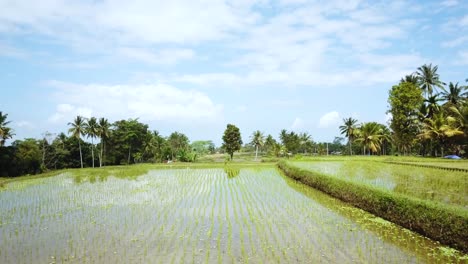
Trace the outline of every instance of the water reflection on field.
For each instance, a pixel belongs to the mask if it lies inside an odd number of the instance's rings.
[[[167,169],[142,171],[140,175],[125,175],[119,172],[66,173],[55,177],[15,182],[8,185],[0,191],[0,263],[217,263],[363,263],[446,263],[467,261],[466,256],[360,210],[352,207],[283,176],[275,168],[216,168],[212,169]]]

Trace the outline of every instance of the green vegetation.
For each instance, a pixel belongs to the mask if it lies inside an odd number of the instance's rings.
[[[242,141],[240,131],[235,125],[229,124],[228,124],[223,136],[223,143],[222,147],[229,155],[231,160],[233,159],[233,155],[235,151],[239,151],[241,148],[243,142]]]
[[[317,262],[367,261],[376,262],[464,262],[467,258],[454,249],[436,246],[412,233],[407,234],[388,222],[347,206],[335,200],[315,194],[296,182],[283,178],[271,167],[274,161],[290,177],[385,219],[466,252],[468,248],[467,174],[468,168],[466,161],[447,161],[436,157],[453,154],[468,158],[468,87],[450,82],[447,87],[440,79],[437,66],[430,64],[419,67],[415,73],[404,77],[389,90],[389,126],[375,122],[362,123],[351,117],[344,119],[339,129],[342,137],[335,137],[333,142],[314,142],[310,133],[281,130],[277,139],[258,130],[253,131],[249,142],[244,145],[239,128],[229,123],[222,137],[223,145],[218,149],[211,140],[190,141],[185,134],[175,131],[165,137],[137,119],[119,120],[112,123],[103,118],[77,116],[69,125],[68,135],[45,132],[42,139],[27,138],[4,144],[14,136],[7,114],[0,113],[0,176],[9,178],[0,178],[0,210],[7,212],[0,216],[0,262],[14,262],[16,254],[27,260],[43,259],[45,253],[54,261],[66,262],[80,256],[79,262],[99,262],[124,258],[136,262],[147,262],[156,256],[164,262],[272,262],[295,262],[305,260]],[[63,233],[68,237],[32,233],[37,226]],[[37,247],[45,241],[54,244],[43,254]],[[26,251],[18,252],[11,245],[25,244]],[[407,242],[403,243],[399,240],[417,242],[407,253]],[[56,245],[68,245],[67,249],[52,252]],[[85,238],[99,244],[87,246]],[[287,186],[301,193],[299,199]],[[36,236],[40,238],[27,243],[26,238]],[[113,233],[110,241],[106,241],[108,233]],[[380,240],[389,241],[392,245],[382,244]],[[391,259],[391,252],[399,255]],[[359,229],[366,234],[355,234]],[[91,258],[84,257],[89,250]],[[10,177],[28,175],[17,179]],[[327,214],[331,207],[334,214]],[[53,181],[47,176],[56,176]],[[28,176],[46,172],[39,176]]]
[[[448,245],[458,248],[466,252],[468,251],[468,242],[465,237],[468,237],[468,210],[445,205],[416,198],[397,192],[388,191],[381,187],[376,187],[375,184],[364,184],[360,181],[352,180],[342,177],[330,176],[334,173],[325,173],[303,169],[285,161],[281,161],[278,166],[289,176],[306,184],[378,216]],[[466,175],[464,175],[458,180],[463,182],[462,188],[466,188]],[[462,205],[466,207],[466,196],[462,201]]]
[[[442,246],[424,237],[341,202],[282,175],[271,165],[231,163],[226,167],[221,164],[179,164],[144,164],[78,169],[62,171],[53,178],[36,177],[25,179],[20,178],[4,186],[0,193],[0,262],[5,264],[23,262],[81,262],[118,263],[122,261],[144,263],[156,262],[161,263],[232,263],[237,262],[260,263],[332,262],[413,263],[464,263],[467,259],[466,255],[456,250]]]

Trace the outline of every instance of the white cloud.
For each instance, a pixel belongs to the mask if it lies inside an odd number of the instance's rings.
[[[333,111],[325,114],[320,118],[318,126],[320,128],[327,128],[338,125],[339,122],[341,118],[339,113],[337,111]]]
[[[22,58],[26,58],[27,56],[27,52],[24,51],[10,45],[4,43],[0,43],[0,57],[5,57]]]
[[[28,121],[18,121],[17,123],[16,121],[16,126],[20,128],[30,129],[34,129],[35,127],[36,126],[32,123]]]
[[[463,28],[463,27],[467,27],[468,25],[468,15],[465,15],[465,16],[461,18],[459,22],[459,26]]]
[[[254,2],[242,4],[230,3],[232,1],[206,1],[200,0],[186,1],[180,0],[168,1],[138,0],[129,2],[124,0],[110,1],[84,1],[50,0],[39,1],[17,0],[15,1],[0,2],[0,27],[3,31],[14,32],[22,31],[27,32],[31,30],[66,40],[73,39],[81,43],[91,43],[86,39],[93,39],[109,43],[182,43],[221,39],[229,36],[231,32],[255,21],[255,16],[248,11]],[[70,32],[70,28],[75,29]]]
[[[444,47],[453,48],[461,45],[467,42],[468,42],[468,36],[462,36],[448,41],[442,42],[442,46]]]
[[[48,118],[48,121],[54,123],[62,122],[71,120],[78,115],[87,118],[91,117],[93,113],[92,109],[85,107],[80,107],[65,103],[61,103],[56,106],[56,111],[53,115]]]
[[[55,81],[51,81],[47,84],[57,89],[53,97],[60,103],[57,107],[56,112],[48,120],[52,122],[57,122],[65,120],[70,120],[75,116],[79,114],[85,117],[93,116],[114,119],[140,118],[146,121],[165,121],[175,123],[184,122],[188,120],[207,121],[213,121],[221,116],[223,109],[222,105],[215,104],[207,95],[195,90],[183,90],[165,84],[137,85],[78,84]]]
[[[468,65],[468,50],[463,50],[465,51],[461,51],[457,54],[459,55],[459,60],[458,58],[456,64],[463,65]]]
[[[194,52],[189,49],[165,49],[154,51],[148,49],[138,48],[123,47],[118,49],[117,52],[121,55],[128,58],[141,61],[148,63],[155,64],[173,64],[178,62],[184,60],[190,59],[194,57]]]
[[[296,117],[292,125],[291,126],[291,130],[294,131],[299,132],[297,131],[302,131],[304,129],[305,125],[305,123],[301,118],[297,117]]]
[[[440,4],[443,6],[448,7],[452,7],[458,5],[458,1],[456,0],[444,0],[446,1],[442,1]]]

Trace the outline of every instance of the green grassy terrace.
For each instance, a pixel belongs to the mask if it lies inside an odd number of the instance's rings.
[[[457,193],[451,195],[456,202],[444,202],[445,196],[434,199],[429,199],[435,195],[426,197],[417,195],[418,192],[402,192],[394,191],[386,185],[390,185],[382,175],[377,175],[383,165],[401,167],[405,166],[382,163],[387,159],[380,158],[374,159],[366,158],[336,159],[331,158],[327,159],[309,159],[309,163],[318,163],[336,161],[338,165],[343,161],[354,164],[365,164],[359,168],[360,174],[375,173],[373,180],[367,181],[366,176],[347,177],[346,172],[340,172],[330,164],[324,168],[312,167],[306,167],[306,162],[280,161],[278,165],[288,176],[371,213],[428,237],[468,253],[468,213],[466,199],[466,195],[468,175],[463,172],[453,172],[432,168],[422,168],[414,167],[406,171],[423,181],[431,172],[434,181],[437,177],[446,179],[445,184],[436,185],[438,189],[453,188],[454,193],[459,188]],[[407,179],[406,190],[416,189],[420,188],[420,182],[413,179]],[[463,162],[452,163],[454,167],[464,166]],[[417,162],[422,162],[421,158],[413,160]],[[352,175],[352,169],[348,173]],[[438,162],[432,160],[428,162]],[[399,168],[400,172],[404,170]]]

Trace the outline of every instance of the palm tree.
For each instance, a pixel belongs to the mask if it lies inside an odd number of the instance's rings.
[[[451,106],[448,111],[452,115],[455,120],[455,122],[456,126],[463,130],[466,136],[468,137],[468,102],[467,100],[464,104],[458,107],[454,106]]]
[[[264,145],[266,149],[267,152],[268,150],[268,152],[272,150],[273,150],[274,145],[277,143],[275,139],[270,134],[266,137]]]
[[[4,127],[2,130],[0,138],[0,146],[4,146],[5,143],[7,139],[11,139],[12,138],[14,134],[12,129],[8,127]]]
[[[432,139],[437,141],[440,145],[441,151],[441,155],[444,156],[444,145],[446,140],[451,137],[459,135],[463,135],[463,131],[456,127],[456,120],[454,117],[448,116],[442,111],[440,111],[431,118],[426,118],[423,125],[423,129],[422,133],[417,136],[425,139]]]
[[[67,131],[70,133],[72,133],[72,136],[78,139],[80,155],[81,168],[83,168],[83,163],[81,145],[81,136],[84,136],[85,134],[85,121],[83,117],[79,116],[77,116],[74,121],[75,122],[69,123],[67,124],[71,126],[71,128]]]
[[[110,134],[110,128],[111,126],[107,119],[103,118],[101,118],[99,119],[98,128],[98,137],[100,138],[101,144],[100,154],[99,159],[100,167],[102,167],[103,163],[103,158],[105,146],[105,141],[109,138]]]
[[[449,90],[447,91],[442,91],[441,93],[443,101],[444,100],[449,104],[454,105],[458,105],[465,100],[468,96],[468,90],[467,86],[458,86],[458,83],[454,84],[451,81],[448,86]]]
[[[12,121],[6,121],[8,114],[3,114],[0,110],[0,146],[4,146],[5,141],[8,139],[12,138],[13,134],[13,130],[6,126]]]
[[[308,133],[304,132],[299,134],[299,143],[305,155],[308,146],[310,147],[312,144],[311,136]]]
[[[386,151],[388,144],[391,143],[392,138],[392,134],[389,128],[386,126],[382,124],[381,123],[380,132],[381,138],[380,136],[382,155],[386,155],[388,154]]]
[[[369,150],[369,154],[378,152],[380,150],[381,146],[381,140],[382,136],[381,125],[375,122],[370,122],[362,125],[360,129],[360,133],[359,138],[356,139],[357,142],[361,142],[363,145],[364,151],[364,155],[365,153],[367,148]]]
[[[437,96],[439,95],[433,95],[435,96],[430,96],[426,99],[424,101],[426,104],[426,109],[427,113],[426,117],[429,118],[431,118],[435,114],[441,111],[441,107],[438,103],[443,100]]]
[[[432,68],[432,64],[426,65],[428,64],[425,64],[423,65],[417,69],[416,73],[415,73],[418,79],[418,83],[421,89],[426,93],[426,97],[428,97],[432,96],[433,90],[438,88],[436,87],[438,87],[444,90],[443,84],[444,85],[446,84],[439,80],[439,74],[437,73],[438,67],[437,65],[433,67]]]
[[[407,75],[403,78],[400,81],[400,83],[406,82],[415,84],[416,86],[418,83],[418,77],[413,73],[414,74]]]
[[[91,117],[85,124],[85,132],[88,138],[91,138],[91,142],[92,158],[92,166],[93,168],[95,167],[94,160],[95,162],[94,153],[94,144],[93,139],[97,137],[99,132],[99,127],[97,121],[98,120],[94,117]]]
[[[353,117],[348,117],[350,118],[344,119],[343,120],[344,125],[342,125],[339,127],[340,131],[340,133],[346,135],[344,136],[348,137],[348,140],[350,155],[352,155],[352,140],[354,139],[356,130],[356,123],[358,122],[357,120],[352,118]]]
[[[258,152],[258,148],[264,144],[264,136],[262,132],[258,130],[256,131],[254,131],[251,137],[252,139],[251,144],[255,146],[256,150],[255,155],[255,160],[257,160]]]
[[[159,131],[155,130],[154,132],[153,130],[153,137],[155,149],[155,159],[159,158],[159,162],[162,162],[164,157],[163,156],[163,148],[165,143],[165,139],[164,137],[160,135]]]

